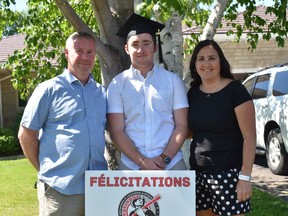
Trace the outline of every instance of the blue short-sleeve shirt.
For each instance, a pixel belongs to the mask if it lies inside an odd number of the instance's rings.
[[[66,69],[62,74],[38,85],[28,102],[21,121],[21,125],[30,129],[40,131],[39,136],[39,152],[40,170],[38,174],[38,179],[45,182],[56,190],[64,194],[84,194],[84,178],[85,170],[107,170],[107,163],[104,157],[105,140],[104,135],[106,120],[106,90],[90,76],[88,83],[84,85],[78,80]]]

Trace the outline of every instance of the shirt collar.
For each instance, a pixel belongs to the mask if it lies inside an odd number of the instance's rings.
[[[75,82],[77,82],[82,83],[67,69],[65,69],[63,75],[64,73],[64,75],[69,83],[71,84]],[[87,83],[88,83],[93,80],[94,80],[94,79],[91,73],[90,72],[89,78]]]
[[[139,70],[135,68],[131,65],[131,69],[133,74],[133,76],[139,77],[143,79],[144,78]],[[152,70],[147,73],[147,77],[145,78],[147,78],[155,74],[157,70],[156,70],[157,68],[155,67],[155,63],[152,69]]]

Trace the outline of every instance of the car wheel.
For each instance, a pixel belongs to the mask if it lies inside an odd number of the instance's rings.
[[[288,171],[288,154],[284,146],[283,140],[280,129],[274,129],[269,132],[267,140],[266,157],[268,166],[272,173],[280,175],[281,174],[286,174]]]

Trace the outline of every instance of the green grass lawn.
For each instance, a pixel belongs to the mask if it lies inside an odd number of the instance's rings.
[[[37,179],[37,172],[28,161],[27,159],[17,159],[19,160],[0,161],[0,216],[34,216],[38,215],[37,191],[34,187],[34,183]]]
[[[38,214],[37,191],[34,187],[34,183],[37,178],[37,172],[28,161],[27,159],[17,159],[19,160],[0,161],[0,216],[37,216]],[[251,211],[245,215],[250,216],[288,216],[288,203],[276,197],[270,195],[255,188],[253,190],[252,204]]]
[[[260,190],[254,188],[253,191],[253,195],[251,201],[251,211],[245,216],[288,216],[288,202],[284,201],[278,197],[272,196],[271,195]]]

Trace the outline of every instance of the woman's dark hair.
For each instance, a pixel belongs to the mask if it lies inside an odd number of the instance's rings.
[[[199,85],[203,82],[202,81],[199,75],[196,70],[195,64],[197,59],[197,56],[201,49],[204,47],[211,45],[217,52],[219,56],[220,60],[220,76],[227,78],[233,79],[234,80],[233,74],[232,74],[230,65],[226,58],[225,57],[223,52],[218,44],[213,40],[208,40],[208,39],[198,43],[194,49],[191,59],[190,64],[190,71],[192,79],[193,79],[190,84],[192,88],[192,86],[201,86]]]

